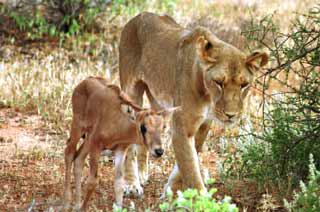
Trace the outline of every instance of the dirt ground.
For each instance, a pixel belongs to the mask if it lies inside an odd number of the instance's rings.
[[[67,135],[56,135],[46,129],[40,117],[32,114],[25,114],[13,109],[3,107],[0,111],[0,211],[61,211],[62,199],[64,168],[63,153],[64,145]],[[142,199],[135,199],[125,198],[125,206],[128,207],[134,203],[139,212],[150,207],[154,212],[160,202],[159,198],[172,166],[169,157],[156,160],[152,160],[150,170],[150,183],[144,187],[144,195]],[[97,209],[106,211],[110,211],[114,202],[113,183],[114,169],[112,159],[105,155],[100,163],[99,178],[99,182],[92,203],[92,210]],[[206,163],[212,163],[211,167],[214,167],[214,154]],[[85,177],[88,170],[84,170]]]
[[[64,167],[63,152],[68,129],[64,135],[55,134],[44,126],[43,122],[39,116],[28,113],[23,113],[11,108],[2,108],[0,111],[0,211],[61,211],[62,207],[62,202]],[[213,186],[219,190],[215,198],[221,199],[225,195],[231,196],[233,200],[242,211],[264,211],[262,201],[268,201],[268,199],[261,200],[262,194],[258,192],[255,186],[242,181],[229,183],[222,182],[217,175],[216,163],[219,155],[213,151],[208,151],[201,154],[203,166],[208,168],[211,176],[217,180]],[[150,164],[150,183],[144,187],[144,195],[141,199],[125,198],[124,203],[125,207],[129,207],[134,204],[138,211],[143,211],[148,208],[152,211],[159,211],[158,207],[161,202],[159,198],[173,165],[173,156],[170,150],[168,155],[157,160],[152,160]],[[91,204],[90,211],[111,211],[114,200],[113,184],[114,170],[112,157],[105,156],[100,160],[99,182]],[[283,211],[273,202],[267,202],[268,205],[274,204],[276,211]],[[88,172],[87,165],[84,171],[84,181]]]

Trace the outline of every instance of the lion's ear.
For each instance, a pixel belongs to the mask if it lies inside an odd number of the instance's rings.
[[[213,57],[213,52],[214,48],[211,42],[207,40],[204,36],[202,36],[202,35],[198,37],[196,43],[197,47],[197,52],[201,59],[207,62],[213,63],[217,61],[216,58]]]
[[[247,57],[246,62],[247,65],[256,68],[254,69],[259,69],[264,66],[268,63],[268,55],[264,52],[254,52],[249,56]]]

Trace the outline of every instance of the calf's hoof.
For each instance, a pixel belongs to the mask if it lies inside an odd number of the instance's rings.
[[[64,203],[63,206],[63,211],[66,211],[64,212],[69,211],[72,209],[70,208],[72,208],[70,203]]]
[[[124,191],[124,195],[128,197],[130,197],[141,198],[143,194],[143,189],[141,185],[137,183],[134,184],[126,185],[125,184]]]

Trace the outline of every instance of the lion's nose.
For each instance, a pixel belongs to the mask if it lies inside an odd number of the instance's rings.
[[[156,149],[155,152],[158,157],[161,157],[164,151],[162,148],[158,148],[160,149]]]
[[[230,119],[231,119],[237,115],[234,113],[225,113],[226,116]]]

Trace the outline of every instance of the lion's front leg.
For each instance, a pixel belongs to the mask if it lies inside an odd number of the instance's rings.
[[[197,132],[195,138],[195,146],[198,153],[203,151],[203,145],[207,137],[207,135],[211,127],[212,121],[213,120],[206,120],[200,127]],[[208,168],[201,167],[201,173],[203,181],[206,183],[210,178],[210,174]],[[199,163],[201,164],[200,160]]]
[[[177,163],[176,163],[170,175],[167,183],[164,188],[164,192],[160,198],[164,198],[164,196],[168,189],[170,187],[174,192],[180,189],[182,189],[182,178]],[[210,120],[206,120],[199,128],[196,134],[195,139],[195,146],[198,153],[202,151],[202,147],[209,131],[212,121]],[[204,170],[201,172],[202,178],[205,181],[208,177],[208,173],[205,172],[208,170]]]
[[[182,180],[179,169],[177,163],[175,163],[175,164],[172,171],[164,188],[164,192],[162,194],[160,198],[161,199],[165,198],[165,196],[169,188],[173,191],[176,192],[177,190],[181,190],[183,186],[182,185]]]
[[[195,188],[199,190],[205,190],[204,182],[203,182],[200,171],[200,167],[199,160],[195,146],[195,142],[194,135],[186,135],[182,132],[180,132],[176,129],[173,135],[172,141],[175,154],[178,166],[182,180],[183,184],[183,189],[188,188]]]

